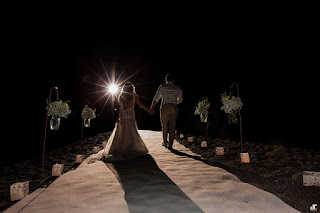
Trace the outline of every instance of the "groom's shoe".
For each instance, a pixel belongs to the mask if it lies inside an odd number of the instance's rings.
[[[167,148],[172,151],[173,150],[172,145],[173,147],[173,143],[169,142],[168,141]]]
[[[163,141],[162,146],[163,146],[167,148],[167,143],[164,143]]]

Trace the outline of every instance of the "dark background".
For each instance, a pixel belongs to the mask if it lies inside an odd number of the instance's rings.
[[[131,76],[130,81],[135,85],[141,101],[149,107],[159,85],[163,83],[166,72],[176,73],[176,82],[184,92],[184,101],[181,105],[177,128],[180,132],[201,135],[205,135],[205,127],[194,113],[196,105],[205,95],[211,104],[210,113],[211,124],[209,128],[209,136],[222,138],[239,139],[239,125],[230,126],[227,122],[227,116],[221,109],[220,94],[230,91],[231,82],[238,82],[240,95],[244,105],[242,112],[244,140],[259,140],[265,143],[319,147],[319,87],[320,73],[319,48],[316,30],[317,25],[286,18],[273,20],[264,17],[234,18],[227,21],[222,17],[218,19],[206,17],[206,19],[183,19],[151,21],[147,24],[135,23],[128,17],[121,23],[118,17],[112,17],[86,18],[73,17],[61,18],[59,12],[46,16],[45,10],[37,14],[17,11],[4,19],[2,27],[2,42],[1,101],[1,155],[2,163],[7,163],[6,157],[15,153],[16,159],[23,159],[35,155],[41,156],[44,134],[46,113],[45,108],[51,86],[59,87],[59,98],[64,101],[70,100],[69,104],[72,111],[68,118],[61,118],[61,125],[58,132],[48,131],[46,148],[50,151],[63,145],[72,143],[80,139],[81,127],[81,119],[80,114],[86,100],[97,109],[98,118],[92,120],[92,127],[83,129],[83,137],[88,137],[101,132],[111,131],[114,127],[110,99],[105,106],[106,98],[96,101],[105,93],[96,91],[104,89],[89,83],[103,84],[102,78],[107,81],[106,75],[110,76],[115,69],[115,77],[121,81]],[[136,118],[139,129],[161,130],[159,112],[152,116],[137,107]],[[51,100],[55,99],[54,91]]]

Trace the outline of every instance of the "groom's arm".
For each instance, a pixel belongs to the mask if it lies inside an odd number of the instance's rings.
[[[153,101],[153,102],[150,108],[151,111],[154,112],[154,109],[156,105],[158,102],[157,101]]]
[[[154,109],[156,105],[160,99],[162,94],[161,92],[162,90],[161,91],[161,86],[160,86],[157,91],[154,97],[152,104],[150,108],[150,112],[152,112],[149,114],[153,115],[155,113]]]

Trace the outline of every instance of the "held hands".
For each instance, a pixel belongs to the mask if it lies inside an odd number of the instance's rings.
[[[155,113],[154,109],[149,109],[148,111],[149,115],[154,115]]]
[[[156,112],[154,110],[150,108],[150,109],[146,107],[143,108],[150,114],[148,115],[152,115]]]
[[[154,109],[157,103],[157,101],[153,101],[152,105],[150,106],[149,113],[151,115],[155,114],[155,110]]]

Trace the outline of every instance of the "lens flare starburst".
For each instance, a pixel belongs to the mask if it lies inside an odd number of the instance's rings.
[[[112,95],[114,95],[118,93],[119,89],[117,85],[116,84],[112,84],[108,86],[108,92]]]
[[[101,95],[97,100],[96,99],[92,105],[94,105],[101,100],[102,100],[106,98],[101,111],[102,113],[106,105],[110,98],[111,98],[112,106],[116,96],[120,93],[120,89],[123,84],[129,80],[135,75],[139,72],[141,71],[141,69],[135,72],[129,76],[125,78],[120,80],[121,76],[123,72],[124,68],[122,70],[116,80],[116,71],[115,66],[114,64],[108,72],[103,62],[101,61],[102,66],[104,71],[104,75],[99,75],[97,72],[90,68],[90,69],[98,78],[97,82],[91,82],[87,80],[85,82],[87,83],[101,88],[100,90],[96,90],[95,92],[90,92],[86,94],[101,94]]]

